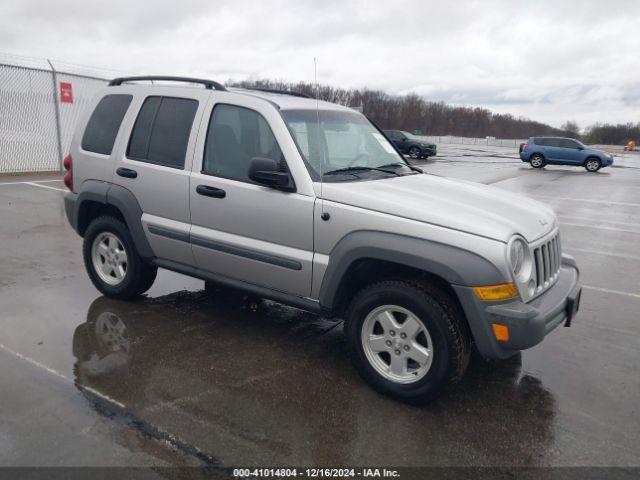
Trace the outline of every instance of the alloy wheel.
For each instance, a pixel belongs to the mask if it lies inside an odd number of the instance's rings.
[[[592,159],[586,162],[586,169],[591,172],[597,171],[599,168],[599,164],[598,160]]]
[[[370,364],[382,377],[393,382],[405,384],[416,382],[426,375],[432,365],[433,355],[433,344],[430,334],[422,321],[410,311],[402,307],[394,305],[385,305],[376,308],[367,315],[362,326],[361,339],[364,352]]]
[[[100,279],[109,285],[114,286],[120,284],[124,279],[126,275],[128,266],[127,253],[121,240],[114,234],[110,232],[102,232],[97,235],[92,244],[91,255],[94,269]]]

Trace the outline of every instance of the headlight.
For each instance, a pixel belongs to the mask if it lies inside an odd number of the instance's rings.
[[[509,256],[511,264],[512,269],[516,277],[520,276],[520,274],[524,265],[525,255],[525,250],[528,248],[524,241],[516,237],[511,243]]]
[[[534,273],[532,252],[527,243],[522,237],[514,237],[509,244],[508,253],[508,259],[518,288],[522,296],[525,300],[533,295],[535,288],[535,282],[531,279]]]

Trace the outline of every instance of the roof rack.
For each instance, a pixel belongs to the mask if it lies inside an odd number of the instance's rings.
[[[155,81],[153,80],[192,83],[196,83],[204,85],[206,89],[213,89],[222,91],[226,91],[226,88],[221,84],[215,81],[211,80],[186,77],[166,76],[155,76],[140,76],[122,77],[116,78],[110,81],[109,86],[118,86],[125,82],[140,81]]]
[[[271,89],[267,88],[251,87],[245,87],[246,90],[250,90],[259,91],[267,93],[271,93],[287,95],[304,98],[313,98],[308,95],[300,92],[287,90]]]

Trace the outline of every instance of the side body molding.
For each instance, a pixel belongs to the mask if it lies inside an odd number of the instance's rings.
[[[319,300],[323,309],[332,310],[340,288],[342,280],[353,263],[362,259],[372,259],[386,261],[414,268],[437,275],[453,285],[483,285],[498,284],[505,281],[498,269],[489,261],[473,252],[453,246],[413,237],[385,232],[367,231],[356,231],[345,236],[336,245],[331,252],[328,265],[320,289]]]

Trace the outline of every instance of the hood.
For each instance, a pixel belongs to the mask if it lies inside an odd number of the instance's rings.
[[[426,174],[418,174],[370,181],[323,183],[323,196],[327,200],[454,229],[505,242],[517,233],[530,242],[535,240],[553,229],[556,223],[556,216],[551,208],[537,201],[490,186]]]

